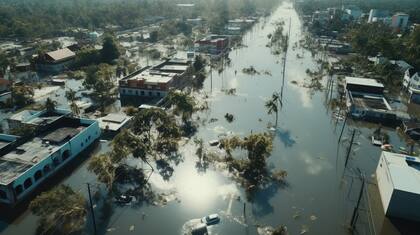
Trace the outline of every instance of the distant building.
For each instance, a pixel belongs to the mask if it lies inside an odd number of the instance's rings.
[[[384,211],[387,216],[416,221],[420,221],[420,159],[417,157],[408,156],[389,152],[382,152],[376,171],[377,183]]]
[[[0,77],[0,103],[5,103],[12,98],[11,93],[11,86],[12,82],[6,79]]]
[[[404,13],[397,13],[392,16],[392,18],[391,27],[398,31],[404,31],[407,27],[408,25],[409,15]]]
[[[384,19],[389,17],[389,11],[385,10],[375,9],[371,9],[369,15],[368,19],[368,23],[381,22],[383,22]]]
[[[348,7],[343,7],[343,11],[348,15],[349,15],[351,19],[356,20],[357,20],[361,17],[363,13],[361,9],[356,6],[346,6]]]
[[[228,36],[218,35],[211,35],[207,37],[202,39],[195,42],[195,45],[196,51],[213,55],[218,55],[225,52],[229,47],[229,38]]]
[[[101,132],[97,121],[86,119],[81,119],[64,116],[52,121],[45,126],[38,128],[35,137],[28,139],[23,137],[19,138],[15,136],[0,135],[0,203],[14,205],[26,198],[32,192],[42,183],[56,173],[72,160],[76,158],[78,154],[87,148],[100,137]]]
[[[135,96],[151,98],[160,98],[166,96],[170,88],[176,85],[178,81],[184,77],[188,73],[190,66],[190,61],[186,60],[172,59],[173,60],[168,60],[154,66],[141,69],[131,74],[124,78],[119,81],[119,92],[121,96]]]
[[[419,73],[416,69],[412,68],[408,68],[404,74],[403,82],[403,86],[409,94],[410,98],[410,102],[412,102],[420,104],[420,77]]]
[[[387,124],[393,124],[396,120],[396,114],[392,110],[388,102],[385,98],[383,94],[384,88],[383,84],[380,83],[373,79],[363,78],[349,77],[345,78],[346,101],[347,107],[349,112],[352,117],[368,121],[379,122]]]
[[[59,73],[66,70],[71,67],[75,59],[76,55],[74,52],[67,48],[62,48],[64,49],[59,49],[55,51],[48,52],[41,56],[36,58],[35,66],[38,71],[50,73]]]
[[[71,111],[63,109],[55,109],[54,113],[49,113],[48,114],[46,110],[24,110],[11,116],[7,120],[9,127],[9,129],[13,129],[22,127],[27,126],[31,126],[33,127],[43,125],[48,125],[64,116],[67,116],[71,114]]]

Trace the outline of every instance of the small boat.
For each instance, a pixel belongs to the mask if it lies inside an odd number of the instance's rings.
[[[393,146],[389,144],[385,144],[381,146],[381,149],[385,151],[391,151],[393,147]]]
[[[383,141],[380,139],[375,138],[375,136],[372,136],[371,139],[373,145],[378,146],[382,146],[383,145]]]

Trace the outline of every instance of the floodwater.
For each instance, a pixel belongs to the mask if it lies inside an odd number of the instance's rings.
[[[269,160],[269,169],[282,169],[288,172],[286,186],[273,184],[258,192],[252,202],[247,201],[242,188],[229,178],[228,173],[211,167],[197,167],[196,147],[192,140],[186,141],[181,148],[182,160],[177,164],[172,164],[173,172],[165,181],[160,174],[155,172],[151,177],[153,189],[166,195],[167,203],[156,205],[141,204],[137,205],[114,206],[111,215],[102,219],[100,206],[95,208],[98,220],[99,234],[184,234],[191,223],[204,216],[217,212],[221,218],[220,224],[209,227],[210,234],[258,234],[257,227],[286,225],[290,234],[348,234],[347,229],[361,183],[356,176],[357,169],[364,173],[368,182],[375,182],[372,178],[380,153],[380,149],[371,145],[369,138],[376,126],[349,122],[343,133],[342,142],[337,144],[343,123],[334,119],[326,104],[326,95],[324,91],[315,91],[300,85],[309,79],[305,69],[317,70],[316,58],[312,57],[310,52],[300,48],[294,50],[290,46],[287,60],[283,96],[284,105],[279,114],[279,126],[275,132],[274,149]],[[199,113],[201,123],[197,135],[206,143],[220,135],[231,134],[246,135],[252,133],[271,131],[267,126],[276,120],[274,115],[268,115],[264,104],[273,92],[282,90],[282,68],[280,55],[271,55],[270,48],[265,47],[268,41],[267,35],[275,30],[273,23],[279,20],[291,21],[291,46],[304,37],[301,21],[290,3],[284,3],[267,19],[263,19],[244,35],[243,42],[245,47],[233,50],[229,56],[231,63],[221,74],[215,71],[206,79],[203,89],[198,96],[208,95],[209,110]],[[0,221],[0,234],[11,235],[34,234],[37,218],[26,212],[11,221],[7,220]],[[100,190],[95,181],[95,177],[87,171],[86,161],[75,168],[71,176],[63,177],[62,183],[67,184],[87,195],[86,182],[92,183],[94,191]],[[351,132],[354,128],[358,129],[346,170],[344,168],[345,156]],[[272,76],[262,73],[258,75],[243,74],[242,69],[253,65],[259,71],[266,70],[271,72]],[[362,234],[370,234],[365,215],[361,215],[358,224],[358,231]],[[387,130],[391,138],[391,143],[397,146],[403,146],[402,141],[393,130]],[[100,142],[96,152],[108,150],[106,142]],[[224,117],[226,113],[234,114],[235,120],[229,124]],[[236,88],[236,95],[227,95],[224,90]],[[92,234],[90,218],[85,233]],[[207,150],[218,151],[206,144]],[[303,55],[303,58],[297,58],[297,54]],[[365,201],[361,208],[367,208]],[[214,117],[217,121],[209,122]],[[290,82],[297,81],[298,85]]]

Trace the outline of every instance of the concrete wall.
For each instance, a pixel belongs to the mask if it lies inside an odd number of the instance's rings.
[[[420,221],[420,195],[398,190],[394,190],[390,202],[387,212],[386,211],[387,216],[402,218],[410,220]]]
[[[28,195],[38,186],[49,177],[53,175],[81,152],[91,145],[96,140],[100,137],[101,133],[98,122],[81,118],[81,124],[88,124],[89,126],[84,129],[78,134],[59,148],[59,150],[53,153],[27,171],[20,177],[13,182],[11,186],[14,191],[9,193],[14,196],[9,197],[11,204],[14,204]],[[16,196],[16,188],[22,186],[23,192]],[[33,182],[31,186],[25,188],[25,181],[29,181]],[[36,179],[36,174],[42,174],[41,178]],[[47,167],[49,171],[46,170]]]
[[[393,183],[388,169],[388,164],[382,154],[376,170],[376,176],[382,204],[384,209],[385,214],[387,212],[389,203],[394,189]]]

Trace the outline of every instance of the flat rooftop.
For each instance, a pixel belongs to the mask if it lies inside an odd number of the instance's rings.
[[[374,96],[364,95],[353,95],[352,93],[353,97],[353,104],[358,107],[360,107],[366,109],[388,110],[391,110],[389,106],[386,102],[383,97]]]
[[[374,79],[365,78],[353,77],[345,77],[345,80],[346,84],[353,85],[369,86],[372,87],[384,88],[384,86],[383,84],[379,82]]]
[[[106,130],[117,131],[125,125],[128,121],[132,119],[132,117],[130,117],[123,113],[112,113],[98,119],[99,125],[101,129]]]
[[[145,80],[145,84],[152,84],[167,83],[171,81],[174,77],[177,74],[173,73],[169,73],[155,72],[148,70],[146,70],[132,77],[128,78],[128,80]]]
[[[48,131],[18,146],[8,153],[0,157],[0,184],[7,185],[9,184],[19,177],[26,171],[60,149],[62,145],[70,138],[77,134],[86,127],[81,125],[76,127],[66,126],[68,127],[59,127],[55,128],[53,127]]]
[[[416,157],[409,156],[401,154],[387,152],[383,152],[382,154],[386,161],[390,174],[393,183],[394,189],[412,193],[416,194],[420,194],[420,158]]]

